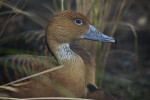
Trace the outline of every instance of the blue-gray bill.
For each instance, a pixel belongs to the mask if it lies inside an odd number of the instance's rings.
[[[106,35],[105,35],[95,28],[94,26],[90,25],[89,30],[86,34],[83,35],[83,38],[97,41],[106,42],[111,42],[115,43],[116,42],[115,39]]]

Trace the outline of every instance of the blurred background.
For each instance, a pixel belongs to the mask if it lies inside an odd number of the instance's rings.
[[[7,37],[15,34],[19,34],[26,31],[35,30],[44,30],[46,27],[50,18],[58,12],[65,10],[74,10],[82,13],[87,16],[91,23],[103,33],[116,38],[117,44],[102,43],[89,41],[80,41],[81,44],[91,53],[95,60],[97,65],[96,76],[96,83],[99,88],[102,88],[110,92],[119,100],[150,100],[150,5],[150,0],[0,0],[0,38]]]

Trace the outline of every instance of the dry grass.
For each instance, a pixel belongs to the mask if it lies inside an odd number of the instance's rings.
[[[11,10],[6,22],[5,21],[5,26],[4,24],[3,28],[0,33],[0,38],[3,34],[3,32],[6,26],[9,22],[11,20],[17,16],[15,15],[22,14],[26,16],[32,20],[36,23],[42,26],[43,27],[45,27],[46,21],[41,18],[38,16],[32,13],[27,12],[20,9],[23,9],[26,4],[26,1],[23,7],[22,5],[22,8],[17,8],[17,6],[16,8],[17,4],[20,4],[18,3],[22,0],[19,0],[18,2],[16,5],[13,5],[10,3],[6,1],[0,0],[0,4],[7,7],[11,9]],[[10,17],[12,13],[16,13],[15,14],[14,16],[10,18]],[[4,12],[3,14],[7,13],[8,12]]]
[[[91,0],[87,2],[86,0],[82,0],[80,1],[78,0],[76,1],[77,5],[77,11],[81,12],[87,16],[90,20],[92,24],[96,27],[102,32],[104,32],[105,27],[106,27],[109,25],[111,28],[108,35],[112,37],[113,37],[117,28],[120,28],[117,26],[121,24],[122,25],[129,26],[133,32],[133,33],[135,37],[135,43],[136,49],[135,47],[135,52],[137,55],[137,38],[135,30],[133,26],[134,25],[128,25],[125,23],[120,22],[125,13],[128,9],[132,3],[134,1],[132,0],[127,0],[117,1],[119,2],[116,8],[115,9],[115,13],[111,15],[114,16],[108,20],[108,17],[111,11],[114,7],[114,0]],[[97,73],[101,73],[100,78],[97,79],[100,80],[99,85],[100,83],[102,88],[103,76],[104,74],[107,61],[107,57],[108,57],[111,44],[109,43],[104,43],[103,46],[101,46],[102,44],[98,42],[88,41],[81,41],[81,43],[84,47],[88,49],[88,50],[92,55],[95,58],[97,66],[97,70],[98,70],[102,71]],[[110,24],[111,22],[111,26]]]
[[[17,98],[12,98],[4,97],[0,97],[1,100],[94,100],[92,99],[87,99],[79,98],[75,98],[61,97],[47,97],[33,98],[23,98],[25,99]]]
[[[5,84],[1,86],[0,87],[0,88],[4,86],[12,85],[19,82],[29,79],[35,77],[42,75],[46,73],[53,72],[51,71],[57,70],[64,67],[63,66],[62,64],[61,66],[55,67],[41,72],[34,74],[31,75],[17,80],[15,81],[13,81],[9,83]]]

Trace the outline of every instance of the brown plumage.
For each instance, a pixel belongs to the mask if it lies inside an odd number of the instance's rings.
[[[21,82],[17,83],[23,85],[20,85],[12,84],[16,87],[11,88],[12,91],[7,91],[8,88],[4,86],[0,87],[0,91],[7,94],[12,97],[20,97],[22,98],[27,97],[60,96],[71,96],[80,97],[84,94],[86,89],[86,85],[88,81],[86,76],[87,72],[85,66],[85,65],[81,57],[75,53],[70,49],[69,44],[72,41],[83,38],[107,42],[115,42],[113,38],[108,37],[102,34],[92,26],[90,24],[86,17],[81,14],[77,12],[71,11],[64,11],[60,13],[59,13],[54,17],[53,17],[48,26],[46,32],[46,42],[48,47],[54,55],[54,57],[47,57],[37,56],[39,57],[31,56],[25,56],[21,55],[17,56],[8,56],[2,57],[0,58],[1,66],[0,66],[3,70],[3,74],[1,74],[1,80],[3,76],[4,78],[5,76],[4,82],[7,81],[14,81],[11,79],[17,79],[36,73],[40,72],[44,70],[52,68],[56,68],[58,66],[63,66],[61,68],[51,72],[43,74],[37,77],[34,77],[30,78],[24,82],[22,82],[26,84],[23,84]],[[35,34],[29,40],[25,41],[28,42],[32,40],[36,34]],[[13,65],[10,64],[9,62],[13,61]],[[68,92],[63,92],[65,88]],[[18,68],[17,69],[13,66],[18,66]],[[39,49],[43,48],[41,45]],[[11,76],[12,73],[15,76]],[[37,41],[40,39],[38,37]],[[69,93],[73,94],[69,95]]]

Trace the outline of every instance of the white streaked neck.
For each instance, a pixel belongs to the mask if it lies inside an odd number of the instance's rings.
[[[65,43],[64,44],[58,45],[58,47],[56,51],[56,54],[57,58],[60,62],[66,60],[70,60],[75,58],[79,56],[71,50],[69,44]]]

